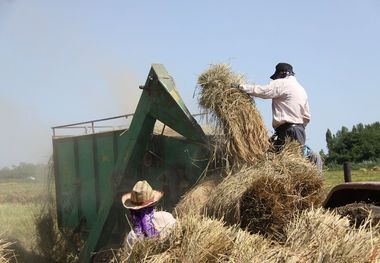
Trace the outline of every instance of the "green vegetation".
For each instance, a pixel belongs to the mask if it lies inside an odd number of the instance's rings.
[[[363,164],[368,167],[378,165],[380,161],[380,122],[375,122],[375,123],[367,125],[360,124],[354,125],[351,131],[347,127],[342,127],[334,136],[328,128],[326,135],[326,139],[328,151],[328,155],[322,154],[325,160],[325,164],[330,166],[335,164],[342,164],[345,162],[350,162],[356,164]]]
[[[17,240],[23,248],[31,249],[34,243],[36,234],[34,223],[34,217],[41,207],[44,199],[44,183],[40,182],[36,183],[35,182],[16,180],[17,181],[0,180],[0,233],[5,233],[9,241]]]
[[[380,170],[378,171],[373,171],[362,168],[363,169],[357,170],[352,170],[351,174],[352,180],[353,182],[368,181],[375,181],[380,182]],[[329,170],[324,172],[325,183],[325,187],[328,191],[329,190],[334,186],[341,183],[344,183],[344,176],[343,169],[340,170]]]
[[[10,179],[13,181],[16,179],[27,179],[31,181],[39,180],[45,176],[47,172],[47,165],[45,164],[34,164],[21,162],[19,165],[13,165],[11,168],[7,167],[3,167],[0,171],[0,179]]]

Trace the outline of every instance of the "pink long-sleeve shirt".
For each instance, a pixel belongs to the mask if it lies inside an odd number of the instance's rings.
[[[272,114],[273,116],[272,125],[274,129],[285,123],[303,124],[306,126],[309,122],[311,117],[307,95],[305,90],[298,82],[294,76],[287,76],[289,77],[273,80],[268,85],[244,84],[240,85],[242,90],[253,96],[265,99],[272,99]]]

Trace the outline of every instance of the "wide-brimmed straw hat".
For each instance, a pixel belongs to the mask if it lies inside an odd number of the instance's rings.
[[[135,185],[132,190],[132,192],[126,193],[122,196],[121,200],[124,206],[128,209],[132,209],[137,210],[146,207],[151,206],[158,202],[162,197],[163,196],[163,192],[155,190],[152,189],[152,188],[146,180],[142,180],[144,181],[138,181]]]

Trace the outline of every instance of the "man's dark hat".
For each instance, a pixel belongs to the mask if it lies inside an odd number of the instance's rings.
[[[290,73],[292,75],[296,74],[294,73],[293,68],[290,64],[286,63],[278,63],[276,66],[276,68],[275,73],[270,77],[273,81],[274,80],[278,78],[285,73]]]

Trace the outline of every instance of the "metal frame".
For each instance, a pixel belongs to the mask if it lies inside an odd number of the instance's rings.
[[[93,120],[82,122],[74,123],[65,125],[55,126],[51,128],[53,133],[53,138],[57,137],[56,134],[56,130],[59,129],[85,129],[85,134],[88,134],[88,129],[91,129],[92,133],[95,133],[95,129],[98,128],[110,128],[115,126],[95,126],[95,123],[105,121],[123,118],[129,119],[128,118],[133,116],[135,114],[133,113],[131,114],[121,115],[113,117],[106,118]],[[84,125],[86,124],[90,124],[90,126],[77,126],[80,125]]]
[[[193,116],[188,110],[180,96],[176,88],[173,80],[162,64],[153,64],[150,71],[138,104],[127,133],[123,133],[119,136],[125,136],[122,144],[118,145],[119,148],[118,155],[112,170],[108,177],[113,186],[108,195],[103,196],[100,202],[96,218],[88,235],[80,256],[80,262],[90,262],[94,252],[99,250],[104,246],[114,241],[114,233],[123,231],[114,231],[115,226],[121,228],[126,226],[115,224],[119,219],[124,217],[124,210],[120,201],[119,194],[125,192],[125,189],[130,189],[133,182],[141,177],[140,167],[157,120],[161,122],[186,138],[186,143],[202,148],[200,151],[208,155],[208,138]],[[81,125],[89,123],[94,126],[95,120],[83,123],[77,123],[74,125]],[[70,125],[54,127],[54,130],[60,127],[70,127]],[[114,118],[100,119],[103,120],[109,120]],[[121,236],[117,236],[116,239],[121,238]]]
[[[67,137],[65,136],[57,136],[56,134],[56,130],[59,129],[84,129],[85,131],[85,135],[89,134],[87,129],[91,129],[92,133],[95,133],[95,129],[98,128],[114,128],[114,126],[95,126],[95,123],[105,121],[123,118],[128,119],[129,117],[133,117],[134,113],[129,114],[121,115],[118,116],[106,118],[92,120],[88,121],[69,124],[51,127],[53,135],[53,138],[63,137]],[[208,117],[209,113],[207,111],[202,113],[192,114],[193,117],[206,116],[206,122],[208,122]],[[161,133],[162,134],[164,133],[166,126],[164,123]],[[77,126],[79,125],[83,125],[85,124],[90,124],[90,126]]]

